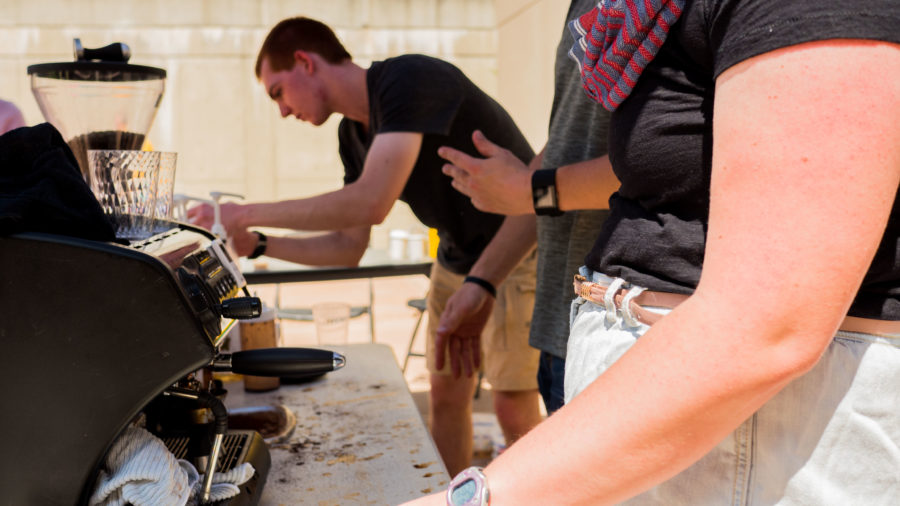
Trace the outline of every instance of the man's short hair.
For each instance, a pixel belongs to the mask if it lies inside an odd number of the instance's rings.
[[[261,67],[263,59],[267,57],[272,70],[277,72],[293,68],[294,62],[294,52],[298,50],[312,52],[317,54],[330,63],[337,63],[351,59],[351,55],[340,42],[332,29],[323,23],[306,17],[296,17],[282,20],[268,34],[259,52],[255,68],[257,79],[261,74]]]

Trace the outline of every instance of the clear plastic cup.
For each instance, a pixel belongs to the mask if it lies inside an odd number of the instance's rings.
[[[91,188],[104,211],[108,215],[115,226],[117,238],[133,241],[146,239],[153,234],[160,160],[160,152],[129,150],[88,150],[88,161],[91,174]]]
[[[340,345],[347,344],[348,340],[348,330],[351,311],[351,307],[348,303],[334,302],[326,302],[313,305],[312,310],[313,318],[316,324],[318,343],[321,345]]]

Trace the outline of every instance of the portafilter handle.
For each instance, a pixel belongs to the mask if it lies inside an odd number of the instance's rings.
[[[250,319],[257,318],[261,315],[262,309],[262,305],[261,300],[257,297],[235,297],[223,301],[215,307],[222,317],[234,319]]]
[[[346,362],[345,357],[339,353],[327,350],[308,348],[263,348],[259,349],[245,350],[230,353],[221,353],[213,360],[212,367],[213,371],[223,371],[256,376],[277,377],[306,376],[330,372],[342,368]]]

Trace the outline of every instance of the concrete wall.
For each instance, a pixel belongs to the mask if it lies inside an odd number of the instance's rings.
[[[547,129],[554,88],[553,74],[556,48],[559,42],[564,19],[570,3],[564,0],[495,0],[495,14],[497,19],[498,43],[498,99],[513,116],[536,152],[543,148],[547,138]]]
[[[160,66],[168,71],[167,88],[149,138],[155,149],[179,152],[176,192],[203,195],[212,189],[240,193],[253,201],[307,196],[341,187],[342,170],[337,152],[336,130],[338,117],[319,128],[282,118],[253,75],[256,52],[270,27],[285,17],[304,14],[332,25],[353,56],[361,64],[403,53],[423,53],[446,59],[460,66],[475,82],[505,105],[538,150],[543,145],[552,90],[552,59],[566,2],[547,0],[5,0],[0,3],[0,96],[19,104],[29,125],[44,121],[31,94],[26,68],[29,64],[72,60],[72,39],[79,36],[86,47],[98,47],[119,40],[132,46],[132,63]],[[373,245],[383,247],[388,228],[421,228],[404,204],[398,204],[386,222],[374,230]]]

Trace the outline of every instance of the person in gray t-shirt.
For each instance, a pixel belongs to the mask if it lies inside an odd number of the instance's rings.
[[[607,214],[607,210],[580,210],[565,212],[557,216],[539,215],[537,221],[538,262],[536,295],[530,333],[530,345],[542,351],[537,383],[549,414],[562,407],[564,368],[569,327],[568,316],[570,304],[573,298],[572,277],[584,262],[584,257],[598,237],[600,228]],[[472,198],[475,206],[482,210],[512,215],[535,211],[532,200],[519,197],[530,194],[531,172],[540,169],[553,169],[602,157],[607,151],[609,112],[589,99],[584,92],[578,66],[567,54],[574,41],[564,25],[555,60],[555,90],[550,119],[547,145],[527,168],[520,162],[489,146],[481,152],[490,159],[509,161],[505,170],[518,172],[505,179],[507,185],[515,185],[520,191],[507,191],[508,186],[489,184],[476,185],[481,192],[491,191],[490,196],[454,185]],[[589,0],[572,0],[566,18],[566,22],[591,9],[596,2]],[[618,186],[606,162],[602,169],[610,190]],[[440,154],[450,153],[449,161],[467,170],[466,164],[443,147]],[[491,144],[477,132],[473,139],[478,147]],[[479,177],[466,170],[465,178]],[[605,201],[609,197],[607,193],[596,197]],[[504,177],[497,172],[489,177]],[[517,201],[500,202],[504,198]]]

